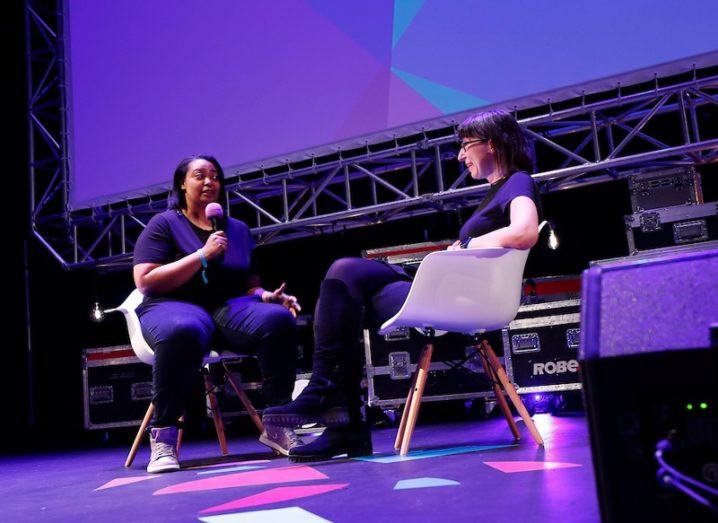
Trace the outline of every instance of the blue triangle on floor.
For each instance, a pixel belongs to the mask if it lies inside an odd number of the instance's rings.
[[[448,448],[431,450],[417,451],[410,452],[407,456],[393,455],[395,454],[382,456],[381,455],[356,458],[356,460],[380,463],[391,463],[438,457],[488,450],[507,448],[518,446],[517,442],[511,444],[476,446],[465,446]]]

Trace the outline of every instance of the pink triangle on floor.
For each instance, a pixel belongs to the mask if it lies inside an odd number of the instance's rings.
[[[279,487],[239,499],[220,505],[201,510],[200,513],[206,513],[238,509],[280,502],[322,494],[333,491],[347,488],[350,484],[344,483],[342,484],[331,484],[300,486]]]
[[[309,466],[290,466],[228,474],[184,482],[157,490],[152,495],[160,495],[187,492],[203,491],[246,486],[253,486],[282,483],[328,479],[326,475]]]
[[[557,462],[531,461],[493,461],[491,462],[483,462],[487,465],[505,473],[511,473],[544,470],[566,468],[581,467],[582,464]]]
[[[97,491],[111,488],[140,482],[145,480],[154,479],[160,476],[156,475],[148,475],[146,476],[139,476],[120,478],[116,478],[102,485],[93,491]]]

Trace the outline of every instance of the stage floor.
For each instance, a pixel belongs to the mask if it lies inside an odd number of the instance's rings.
[[[353,460],[343,459],[303,465],[291,465],[286,458],[275,457],[254,439],[229,437],[230,457],[220,458],[216,441],[186,441],[181,454],[183,469],[175,474],[149,475],[144,472],[149,444],[143,446],[131,470],[122,467],[128,447],[5,458],[0,463],[2,508],[2,521],[93,521],[99,523],[114,521],[141,521],[274,522],[423,521],[562,522],[596,522],[599,518],[586,421],[584,417],[559,417],[541,413],[534,418],[547,446],[538,449],[521,422],[522,442],[514,444],[504,419],[417,426],[410,455],[402,459],[393,452],[394,429],[374,430],[373,437],[375,454],[371,459]]]

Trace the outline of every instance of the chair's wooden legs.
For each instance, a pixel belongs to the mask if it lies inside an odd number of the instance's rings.
[[[214,390],[214,384],[207,372],[203,372],[204,383],[210,406],[216,431],[222,454],[224,456],[228,455],[228,450],[224,431],[224,427],[219,410],[218,404]],[[132,464],[155,410],[155,405],[151,402],[148,408],[139,428],[125,462],[125,467],[129,468]],[[232,378],[230,373],[227,373],[229,381],[260,431],[260,433],[263,429],[261,419],[244,392],[237,385]],[[183,436],[182,424],[184,421],[184,414],[179,418],[180,424],[176,448],[176,452],[178,457],[180,452]]]
[[[179,458],[179,455],[183,438],[183,427],[185,419],[185,415],[184,414],[179,418],[178,439],[177,437],[176,452],[177,458]]]
[[[131,467],[142,440],[145,434],[145,432],[153,415],[155,409],[154,404],[150,402],[150,404],[143,419],[139,429],[136,435],[131,448],[124,465],[127,468]]]
[[[486,340],[482,340],[481,346],[490,364],[496,372],[499,381],[502,387],[511,400],[530,432],[535,441],[538,445],[543,446],[544,442],[535,425],[516,390],[510,381],[498,358],[495,354],[492,348]]]
[[[394,450],[400,450],[403,441],[406,424],[408,418],[414,392],[417,382],[418,374],[418,368],[413,375],[405,405],[403,411],[394,445]]]
[[[215,393],[214,392],[214,385],[208,373],[204,372],[203,374],[206,391],[214,423],[222,454],[224,456],[228,455],[228,451],[227,446],[223,423],[221,418]]]
[[[482,365],[487,376],[492,382],[495,396],[503,414],[505,417],[515,440],[520,440],[520,432],[499,384],[497,374],[489,364],[484,354],[480,352],[479,354]]]
[[[236,382],[230,371],[225,366],[225,371],[227,379],[254,423],[261,434],[264,430],[263,424],[261,418],[244,391]]]
[[[420,356],[418,365],[412,385],[407,398],[407,402],[400,426],[395,445],[400,447],[400,455],[404,456],[408,454],[411,439],[419,413],[420,405],[429,371],[433,350],[433,345],[429,343],[423,349]]]

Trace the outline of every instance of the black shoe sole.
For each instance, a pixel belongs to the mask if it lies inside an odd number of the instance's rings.
[[[341,452],[336,452],[329,454],[299,455],[295,455],[289,454],[288,457],[289,462],[294,463],[305,463],[331,460],[333,458],[346,454],[348,459],[370,456],[373,455],[373,448],[371,444],[367,445],[363,445],[352,449],[347,449]]]
[[[288,413],[278,414],[264,414],[262,420],[264,424],[285,427],[296,427],[304,425],[316,423],[328,426],[334,426],[345,425],[349,423],[349,415],[347,409],[343,407],[336,407],[319,414],[315,414],[311,415],[305,414]]]

